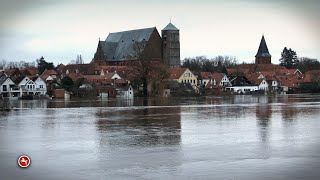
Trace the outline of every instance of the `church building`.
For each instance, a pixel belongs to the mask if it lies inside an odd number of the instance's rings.
[[[271,54],[269,52],[264,36],[262,36],[262,37],[259,47],[258,51],[255,57],[255,64],[271,64]]]
[[[96,52],[92,61],[94,63],[100,65],[121,65],[129,63],[132,61],[142,59],[154,61],[160,61],[172,68],[176,67],[180,67],[180,44],[179,29],[177,28],[170,22],[161,32],[161,37],[158,31],[155,27],[110,33],[104,42],[99,40]]]

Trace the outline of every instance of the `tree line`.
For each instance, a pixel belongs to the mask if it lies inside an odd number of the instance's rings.
[[[238,60],[236,57],[232,56],[217,56],[213,58],[208,58],[205,56],[197,56],[195,57],[189,58],[185,58],[182,63],[182,67],[185,68],[187,68],[194,72],[222,72],[227,74],[227,68],[233,67],[237,65],[238,65]]]
[[[281,54],[281,58],[279,59],[280,63],[280,65],[284,66],[289,69],[298,69],[303,73],[310,70],[320,70],[320,63],[317,59],[305,57],[298,57],[296,51],[295,51],[290,48],[284,47],[284,48]]]
[[[182,67],[187,68],[194,72],[221,72],[227,74],[227,69],[232,68],[238,65],[240,65],[239,60],[234,56],[217,56],[212,58],[208,58],[205,56],[197,56],[195,57],[191,57],[185,58],[182,62]],[[282,52],[279,60],[279,64],[289,69],[299,69],[303,73],[312,70],[320,70],[320,63],[318,59],[306,57],[298,57],[296,52],[290,48],[285,47]],[[240,64],[246,64],[244,62]]]
[[[34,68],[38,68],[40,74],[46,70],[44,69],[48,69],[48,70],[52,69],[56,69],[56,67],[53,62],[47,62],[43,56],[38,59],[34,61],[30,62],[22,61],[24,60],[18,61],[8,61],[4,59],[0,60],[0,70],[6,70],[19,68],[18,69]],[[84,64],[84,62],[81,55],[77,55],[77,56],[76,60],[72,60],[68,63],[71,64]]]

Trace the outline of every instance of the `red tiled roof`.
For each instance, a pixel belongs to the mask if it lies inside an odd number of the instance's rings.
[[[78,73],[70,73],[66,76],[70,77],[73,81],[75,81],[81,78],[85,78],[84,77],[82,74]]]
[[[116,74],[114,73],[106,73],[106,74],[102,76],[103,75],[84,75],[82,76],[90,82],[100,82],[104,80],[109,80]]]
[[[293,88],[298,87],[301,82],[303,82],[303,79],[301,77],[294,75],[285,75],[279,76],[278,74],[277,78],[279,79],[281,86],[286,86],[290,88]]]
[[[269,81],[277,81],[279,80],[275,77],[277,76],[271,76],[267,75],[266,77],[265,75],[266,80]]]
[[[264,71],[259,73],[261,74],[265,77],[270,76],[274,76],[277,74],[273,71]]]
[[[22,73],[25,75],[35,75],[39,74],[39,70],[36,68],[28,68],[24,69],[21,69]]]
[[[260,71],[261,72],[270,71],[268,72],[273,71],[274,71],[274,72],[282,70],[286,70],[287,69],[283,66],[278,65],[274,64],[257,64],[257,66],[256,70]]]
[[[91,75],[95,74],[95,70],[96,70],[98,65],[94,64],[71,64],[64,66],[62,65],[57,68],[62,74],[65,74],[68,69],[69,74],[70,73],[76,73],[78,72],[84,75]]]
[[[211,79],[209,81],[206,85],[206,88],[211,88],[211,86],[213,87],[217,87],[221,84],[220,83],[225,75],[224,73],[212,73],[211,75]],[[210,83],[214,80],[216,81],[216,85],[213,85],[213,82],[212,84]]]
[[[50,75],[58,75],[58,73],[54,70],[45,70],[41,75],[40,77],[45,81]]]
[[[187,69],[188,68],[173,68],[171,69],[170,70],[170,79],[179,79],[182,75]]]
[[[200,75],[201,79],[210,79],[212,76],[212,72],[200,72]]]
[[[257,78],[261,75],[258,73],[245,73],[245,76],[251,83],[255,84],[259,84],[259,79]]]
[[[316,81],[317,79],[320,80],[320,70],[310,70],[312,71],[307,71],[305,74],[303,82],[308,83]]]

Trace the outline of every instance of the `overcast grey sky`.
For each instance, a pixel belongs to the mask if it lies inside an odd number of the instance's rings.
[[[272,56],[272,62],[277,64],[284,46],[289,47],[296,51],[299,56],[305,56],[320,59],[319,43],[320,37],[320,14],[319,10],[320,2],[316,0],[271,0],[267,1],[239,0],[228,1],[220,0],[140,0],[133,1],[125,0],[120,1],[94,0],[87,1],[81,0],[1,0],[0,13],[0,58],[9,61],[33,61],[44,55],[46,60],[58,63],[67,63],[81,53],[86,63],[90,62],[96,50],[99,37],[104,40],[110,32],[114,32],[156,26],[159,32],[165,27],[171,18],[174,25],[180,29],[181,51],[181,58],[203,55],[210,57],[218,55],[227,55],[236,56],[240,61],[253,62],[262,34],[264,34],[270,52]]]

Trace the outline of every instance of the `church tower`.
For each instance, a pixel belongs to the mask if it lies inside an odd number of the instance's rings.
[[[163,29],[162,30],[162,56],[164,64],[165,64],[173,68],[176,67],[180,67],[180,44],[179,29],[177,29],[171,22]]]
[[[271,64],[271,55],[268,50],[268,48],[264,37],[263,35],[259,46],[259,47],[258,51],[255,57],[256,57],[255,62],[255,64]]]

